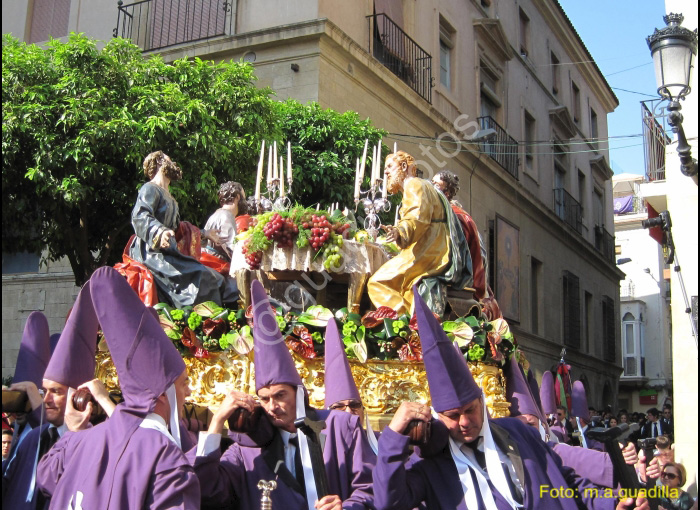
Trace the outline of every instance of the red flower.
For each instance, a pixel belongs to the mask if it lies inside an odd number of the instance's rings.
[[[385,306],[380,306],[377,310],[368,312],[362,317],[361,321],[364,326],[369,329],[373,328],[377,326],[382,323],[384,318],[394,319],[394,320],[398,318],[398,313],[394,310],[389,307]]]
[[[306,327],[297,324],[293,329],[293,333],[289,335],[285,338],[285,342],[288,348],[294,352],[295,352],[305,359],[312,359],[316,357],[316,353],[314,349],[313,342],[311,335]]]
[[[414,314],[409,323],[409,328],[414,331],[418,331],[417,318],[418,317]],[[437,314],[433,313],[434,316],[438,321],[440,324],[442,321],[441,317]]]
[[[227,332],[227,322],[223,319],[211,319],[209,318],[204,320],[202,327],[202,331],[208,336],[215,339],[219,339],[223,333]]]

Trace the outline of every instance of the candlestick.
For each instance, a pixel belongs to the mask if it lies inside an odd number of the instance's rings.
[[[359,202],[360,194],[361,181],[360,176],[360,165],[359,158],[356,158],[356,172],[355,177],[354,200]]]
[[[371,171],[370,176],[370,188],[374,187],[376,176],[375,177],[376,170],[376,159],[377,161],[376,152],[376,146],[373,146],[372,163]]]
[[[260,198],[260,188],[261,184],[260,184],[262,177],[262,172],[264,161],[265,140],[261,141],[261,148],[259,160],[257,170],[256,182],[255,193],[255,199],[257,203]]]
[[[279,178],[280,184],[280,197],[284,197],[285,195],[284,179],[283,176]],[[283,158],[284,157],[280,156],[280,160],[279,167],[283,174],[284,167],[284,163]]]
[[[367,155],[368,143],[368,139],[365,140],[365,141],[361,163],[359,181],[361,186],[363,179],[364,181],[365,165]]]
[[[291,187],[293,179],[292,170],[292,163],[291,146],[291,142],[288,142],[288,146],[287,155],[288,156],[287,163],[287,176],[289,187],[291,193]]]
[[[267,177],[267,184],[269,189],[272,179],[272,170],[273,166],[272,161],[273,155],[272,153],[273,149],[271,145],[268,149],[268,156]]]
[[[274,165],[273,170],[273,180],[279,179],[279,172],[277,156],[278,152],[277,149],[277,143],[275,140],[274,144],[273,155],[273,161]]]

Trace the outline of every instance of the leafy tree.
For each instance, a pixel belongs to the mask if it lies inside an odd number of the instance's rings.
[[[365,139],[369,139],[368,155],[366,164],[364,190],[368,186],[371,161],[371,149],[382,137],[386,132],[373,127],[370,120],[361,120],[356,112],[350,111],[339,113],[331,109],[323,109],[316,103],[302,104],[295,100],[291,99],[277,104],[283,141],[291,141],[293,150],[294,180],[291,198],[308,207],[320,203],[322,209],[336,202],[350,206],[353,202],[356,162],[362,155]],[[382,152],[384,157],[389,153],[385,146]]]
[[[183,179],[172,188],[183,219],[199,225],[216,207],[216,191],[220,182],[235,179],[250,189],[254,180],[258,146],[263,138],[280,137],[270,90],[254,87],[253,67],[244,63],[215,63],[185,58],[166,65],[159,56],[144,59],[139,48],[125,39],[113,39],[102,49],[82,34],[71,34],[67,43],[52,39],[45,49],[22,43],[8,35],[3,37],[2,70],[3,167],[2,174],[3,222],[2,243],[4,252],[40,251],[47,247],[50,261],[67,255],[78,285],[84,283],[95,268],[116,262],[131,232],[130,214],[138,189],[145,180],[140,164],[147,153],[161,148],[183,167]]]

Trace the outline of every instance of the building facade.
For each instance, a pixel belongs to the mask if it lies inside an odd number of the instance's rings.
[[[218,60],[243,59],[253,63],[261,86],[272,86],[280,100],[291,97],[341,111],[354,110],[390,133],[383,142],[414,154],[425,177],[446,168],[460,176],[461,190],[457,198],[472,215],[489,247],[490,282],[516,335],[538,375],[558,362],[563,347],[575,377],[585,381],[592,405],[614,405],[621,365],[619,346],[619,281],[623,276],[614,263],[612,187],[607,144],[607,116],[619,103],[558,1],[440,0],[417,2],[410,0],[299,0],[239,0],[232,2],[157,0],[142,2],[21,0],[3,3],[3,30],[31,42],[80,30],[99,40],[125,35],[143,48],[145,56],[157,51],[168,61],[185,56]],[[52,18],[45,20],[44,4],[52,5]],[[3,348],[19,341],[3,335]]]
[[[645,412],[652,407],[661,408],[663,404],[672,402],[671,313],[670,271],[661,246],[641,223],[648,218],[648,211],[645,201],[639,194],[639,187],[647,181],[644,175],[622,174],[613,177],[613,194],[615,206],[615,242],[617,263],[626,276],[621,283],[620,292],[621,342],[620,349],[624,371],[620,379],[618,406],[630,412]]]

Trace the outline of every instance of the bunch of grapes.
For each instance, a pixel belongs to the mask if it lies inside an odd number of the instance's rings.
[[[242,249],[242,253],[245,255],[245,259],[249,266],[251,270],[256,270],[260,268],[263,252],[259,251],[250,252],[248,248],[250,239],[248,239],[243,245]]]
[[[263,227],[263,231],[268,240],[274,240],[280,248],[292,247],[294,239],[298,233],[298,227],[290,218],[283,218],[276,212],[270,219],[267,224]]]
[[[342,236],[343,239],[349,239],[350,229],[351,228],[349,223],[337,223],[333,225],[333,230],[337,235]]]
[[[301,225],[306,229],[310,229],[311,233],[309,241],[313,249],[317,251],[327,242],[331,234],[331,225],[326,216],[324,215],[311,215],[311,222],[305,222]]]
[[[331,237],[331,241],[323,248],[324,266],[325,270],[335,269],[339,269],[342,264],[343,257],[340,249],[343,244],[343,239],[340,235],[334,234]]]

